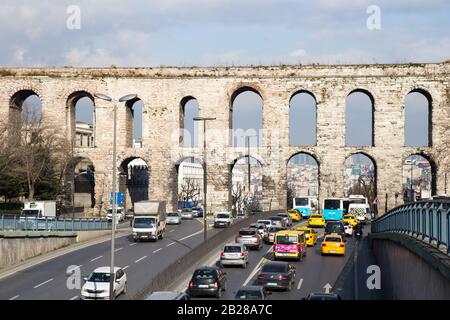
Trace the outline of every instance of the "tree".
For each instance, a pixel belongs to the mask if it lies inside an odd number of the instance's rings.
[[[196,207],[199,200],[200,192],[201,191],[200,186],[197,180],[190,178],[186,178],[183,182],[181,186],[181,189],[178,196],[179,201],[185,201],[187,202],[192,201]]]
[[[348,191],[349,194],[357,194],[362,195],[368,199],[369,203],[372,203],[376,196],[376,191],[375,176],[371,175],[372,176],[364,175],[360,175],[357,182],[354,183],[354,184]]]
[[[293,202],[294,196],[294,191],[291,186],[288,186],[287,189],[287,207],[288,209],[292,209]]]
[[[238,182],[232,186],[232,206],[233,206],[235,210],[234,214],[235,213],[240,210],[244,207],[243,196],[243,188],[241,184],[241,183]]]

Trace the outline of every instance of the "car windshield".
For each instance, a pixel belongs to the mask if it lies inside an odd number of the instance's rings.
[[[298,206],[307,206],[308,204],[308,198],[295,198],[295,205]]]
[[[255,235],[256,233],[256,231],[254,230],[240,230],[239,233],[240,236],[242,236]]]
[[[155,226],[155,219],[153,218],[135,218],[134,221],[134,228],[154,228]]]
[[[31,210],[25,209],[27,210],[23,210],[22,213],[23,216],[37,216],[39,212],[39,210]]]
[[[280,221],[284,218],[277,216],[273,217],[270,217],[270,220],[279,221]]]
[[[87,281],[92,282],[109,282],[110,280],[110,273],[103,273],[93,272],[89,277]]]
[[[364,198],[361,198],[357,199],[352,199],[351,198],[350,203],[361,204],[366,204],[366,199]]]
[[[182,209],[183,212],[192,212],[192,209],[186,208]]]
[[[341,242],[341,238],[339,237],[326,237],[324,241],[327,242]]]
[[[227,214],[219,214],[218,213],[217,218],[221,218],[228,219],[229,217],[229,215]]]
[[[311,232],[311,230],[301,230],[306,234],[310,234]]]
[[[286,270],[285,264],[281,264],[267,263],[262,267],[261,272],[281,273],[285,272]]]
[[[271,227],[267,230],[272,233],[277,232],[283,229],[276,227]]]
[[[239,299],[261,299],[262,297],[261,292],[258,290],[239,290],[236,295],[236,298]]]
[[[277,244],[296,244],[298,241],[298,237],[296,236],[292,236],[278,235],[276,240]]]
[[[194,279],[211,279],[215,278],[215,272],[212,270],[204,269],[200,269],[202,270],[196,270],[193,275]]]
[[[309,300],[337,300],[338,298],[334,296],[324,295],[311,295],[309,298]]]
[[[261,223],[266,225],[270,225],[271,223],[271,221],[269,220],[258,220],[257,223]]]
[[[226,253],[240,253],[241,251],[241,247],[239,246],[225,246],[223,251]]]
[[[328,199],[324,201],[324,209],[335,210],[340,209],[340,200],[334,200]]]
[[[167,215],[170,217],[178,217],[178,213],[174,212],[172,212]]]
[[[349,215],[345,216],[344,215],[344,219],[353,219],[353,216]]]

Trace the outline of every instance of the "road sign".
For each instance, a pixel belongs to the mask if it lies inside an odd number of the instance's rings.
[[[123,206],[124,199],[124,195],[123,192],[116,192],[116,202],[117,206]],[[114,204],[113,203],[113,192],[110,192],[110,205]]]
[[[252,196],[248,196],[247,199],[247,203],[250,204],[253,202],[253,197]]]

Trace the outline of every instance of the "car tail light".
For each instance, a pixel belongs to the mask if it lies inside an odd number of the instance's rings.
[[[327,244],[326,243],[322,243],[322,247],[326,247]]]
[[[193,281],[190,281],[189,286],[189,288],[193,288],[194,284],[193,286]]]
[[[224,252],[221,252],[220,256],[223,257],[224,256]]]
[[[218,288],[218,283],[216,281],[214,284],[214,288],[218,289],[216,288]]]
[[[345,244],[339,244],[339,247],[345,247]]]
[[[278,278],[280,280],[284,280],[288,279],[288,277],[283,275],[279,275]]]
[[[244,252],[242,252],[241,251],[240,256],[245,256]]]
[[[261,279],[262,280],[266,278],[266,276],[261,274],[259,276],[258,274],[258,279]]]

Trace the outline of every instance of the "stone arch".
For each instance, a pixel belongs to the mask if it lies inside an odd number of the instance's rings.
[[[119,192],[123,192],[124,196],[124,203],[123,207],[127,210],[133,207],[135,202],[145,200],[149,200],[150,172],[149,162],[141,157],[135,156],[131,156],[123,159],[119,167]]]
[[[432,136],[433,131],[432,122],[432,116],[433,112],[432,103],[433,101],[432,96],[429,91],[419,87],[415,87],[407,93],[404,98],[404,146],[408,146],[421,147],[423,146],[430,147],[433,145]],[[408,139],[408,134],[410,130],[417,131],[417,125],[411,126],[413,128],[409,129],[410,125],[408,119],[408,109],[413,107],[406,104],[408,104],[407,98],[412,94],[420,94],[416,97],[422,97],[426,99],[427,106],[426,107],[427,116],[425,121],[421,125],[426,124],[426,141],[423,143],[411,143]],[[420,120],[424,117],[418,116],[420,117],[416,117],[417,120]]]
[[[306,196],[312,196],[319,197],[320,187],[320,163],[316,155],[312,153],[304,151],[300,151],[291,155],[286,162],[287,174],[287,207],[292,209],[293,203],[292,199],[295,197]],[[299,156],[305,155],[303,159]],[[296,165],[295,161],[299,162]]]
[[[126,131],[126,135],[125,139],[127,147],[142,147],[142,128],[144,105],[143,100],[137,97],[134,99],[125,102],[126,110],[125,121]],[[141,134],[140,138],[136,137],[136,127],[140,126],[141,130]],[[139,103],[142,104],[141,109],[137,108]],[[140,125],[137,121],[137,119],[140,119]],[[139,111],[140,114],[136,114],[136,111]]]
[[[244,205],[244,198],[247,194],[251,193],[258,207],[261,208],[263,199],[263,163],[254,157],[248,155],[244,155],[234,159],[230,165],[231,179],[231,191],[232,205],[238,210],[242,210]],[[250,163],[250,193],[248,190],[248,173],[249,161]],[[236,200],[236,196],[241,194],[242,198],[240,204]]]
[[[236,88],[235,89],[230,96],[230,111],[229,115],[230,135],[230,145],[234,147],[244,147],[246,142],[245,141],[244,135],[256,136],[257,145],[260,145],[261,137],[262,135],[261,131],[263,128],[263,120],[264,100],[258,86],[253,84],[245,84],[247,85],[242,85]],[[250,92],[256,95],[261,101],[256,103],[260,105],[260,111],[257,113],[260,114],[260,121],[255,117],[253,124],[254,128],[249,128],[245,130],[245,128],[235,127],[240,124],[236,124],[237,120],[236,109],[235,103],[237,98],[243,94],[248,93],[246,92]],[[249,142],[251,145],[252,143],[250,140]]]
[[[193,205],[198,206],[196,205],[204,206],[203,181],[203,163],[202,159],[191,156],[186,156],[178,160],[175,164],[177,175],[177,208],[189,207]]]
[[[15,91],[12,95],[9,100],[8,120],[10,127],[16,130],[22,127],[22,123],[34,123],[39,122],[42,118],[43,111],[42,108],[42,99],[37,90],[30,88],[26,88]],[[25,102],[34,96],[37,97],[39,105],[35,106],[35,110],[32,110],[31,107],[24,111],[24,106]]]
[[[343,165],[344,194],[361,194],[361,191],[365,191],[364,197],[365,195],[368,199],[371,204],[377,195],[377,188],[378,170],[377,163],[374,157],[363,151],[355,151],[346,155]],[[361,163],[358,163],[354,166],[349,166],[353,164],[349,160],[358,155],[362,156],[362,159],[355,159]],[[371,164],[374,168],[369,168]],[[351,176],[349,180],[347,176]],[[359,177],[364,176],[363,179]]]
[[[199,106],[198,99],[193,96],[189,95],[182,98],[179,105],[179,118],[180,140],[180,145],[187,147],[193,147],[198,146],[198,136],[196,128],[198,127],[197,122],[193,122],[192,124],[193,132],[188,132],[189,128],[186,129],[187,121],[191,120],[186,118],[186,109],[189,108],[194,109],[192,113],[196,115],[193,116],[196,117],[199,115]]]
[[[289,100],[289,144],[297,146],[317,146],[317,99],[315,95],[310,91],[301,89],[294,92],[291,96]],[[313,130],[313,138],[311,138],[311,142],[302,142],[302,136],[307,135],[305,132],[301,133],[301,128],[305,128],[308,124],[304,125],[304,120],[301,114],[305,112],[305,109],[302,113],[301,110],[297,111],[300,115],[299,116],[299,129],[294,129],[294,119],[296,115],[295,109],[293,108],[297,106],[292,105],[293,99],[298,96],[300,100],[302,98],[298,95],[304,94],[313,99],[314,103],[314,110],[313,115],[305,123],[314,123]],[[294,132],[298,131],[300,132],[298,139],[300,143],[296,143]],[[299,107],[302,108],[302,103],[300,103]],[[306,103],[307,106],[307,100]]]
[[[420,196],[424,198],[428,198],[436,194],[437,182],[437,165],[432,156],[424,152],[418,151],[420,152],[414,152],[403,156],[402,161],[402,181],[403,199],[405,203],[417,200],[416,199],[415,194],[410,190],[420,191]],[[426,182],[429,188],[424,189],[428,192],[424,192],[421,188]],[[420,164],[424,159],[430,166],[422,165]],[[414,160],[418,160],[419,164],[416,164]],[[427,182],[428,180],[432,180]]]
[[[70,189],[72,195],[72,199],[66,199],[69,201],[76,207],[94,208],[96,203],[95,190],[95,167],[93,162],[89,158],[81,156],[73,158],[68,164],[66,168],[65,175],[66,184]]]
[[[348,146],[368,146],[372,147],[375,146],[375,121],[374,117],[375,109],[375,99],[371,92],[362,88],[358,88],[351,91],[346,97],[345,120],[345,144]],[[354,126],[356,124],[350,122],[349,116],[349,112],[351,111],[357,114],[367,116],[367,110],[361,110],[361,108],[366,108],[369,107],[370,109],[369,113],[370,117],[370,134],[366,138],[367,142],[355,142],[359,139],[364,138],[364,134],[359,134],[357,139],[349,134],[353,130],[348,128],[351,126]],[[364,101],[357,102],[365,104],[362,106],[358,106],[352,105],[356,102],[348,101],[355,98],[361,100],[365,99],[366,96],[370,102],[370,106],[366,105]],[[352,119],[351,122],[358,122]],[[356,106],[355,110],[350,110],[355,108]],[[358,94],[363,94],[359,96]],[[358,123],[362,122],[360,120]]]
[[[95,100],[93,95],[91,92],[84,90],[77,90],[79,91],[74,91],[68,95],[66,102],[66,106],[68,114],[68,121],[70,129],[70,135],[71,139],[76,147],[87,147],[91,148],[95,147],[96,142],[95,141],[96,131]],[[77,114],[77,103],[84,98],[88,98],[92,103],[92,123],[83,123],[81,122],[77,123],[76,112]]]

